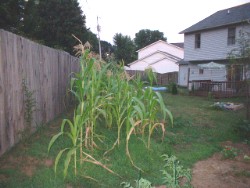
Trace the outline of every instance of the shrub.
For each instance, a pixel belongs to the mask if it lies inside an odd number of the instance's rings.
[[[174,95],[178,94],[178,92],[176,83],[172,82],[173,83],[170,83],[168,87],[171,93]]]

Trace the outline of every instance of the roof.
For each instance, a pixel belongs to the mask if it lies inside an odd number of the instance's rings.
[[[204,30],[215,28],[229,25],[234,24],[238,24],[244,22],[248,22],[249,24],[250,18],[250,3],[246,3],[238,6],[233,7],[218,11],[215,13],[197,23],[186,29],[180,32],[180,34],[186,33],[190,33],[199,31]]]
[[[184,59],[181,60],[176,63],[180,65],[188,65],[189,62],[188,61],[184,61]]]
[[[176,46],[180,48],[184,48],[184,43],[182,42],[178,42],[180,43],[169,43]]]
[[[180,60],[180,58],[171,54],[170,54],[166,52],[160,51],[156,51],[140,59],[136,60],[135,61],[128,64],[129,66],[141,61],[142,61],[147,58],[157,53],[160,53],[164,55],[165,57],[162,59],[171,59],[172,61],[176,61]],[[152,62],[149,64],[153,64],[156,62]],[[158,62],[158,61],[159,60],[155,61]]]
[[[136,52],[140,52],[140,51],[150,47],[156,44],[157,43],[161,43],[159,42],[164,43],[165,43],[165,44],[176,48],[181,49],[183,50],[184,49],[176,45],[168,43],[168,42],[161,40],[159,40],[146,46],[136,51]]]

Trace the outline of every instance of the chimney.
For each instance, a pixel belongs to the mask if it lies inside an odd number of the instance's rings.
[[[228,9],[227,14],[230,14],[230,9]]]

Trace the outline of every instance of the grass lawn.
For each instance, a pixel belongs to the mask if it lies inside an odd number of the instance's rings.
[[[235,131],[235,127],[239,121],[245,118],[245,110],[233,111],[229,111],[217,110],[210,107],[216,100],[209,100],[206,98],[195,97],[182,95],[174,95],[163,93],[162,94],[167,106],[174,116],[174,127],[167,125],[165,138],[161,141],[161,132],[154,131],[151,145],[151,149],[147,150],[142,140],[133,135],[130,145],[130,152],[135,164],[142,169],[141,176],[158,185],[162,185],[162,171],[164,163],[160,155],[166,154],[177,156],[183,166],[190,169],[195,162],[209,157],[215,153],[222,150],[221,142],[226,141],[240,142],[241,140]],[[124,181],[132,182],[139,177],[139,171],[132,166],[129,160],[126,156],[125,147],[125,139],[123,139],[121,145],[103,157],[104,152],[109,148],[111,148],[116,138],[116,131],[103,127],[100,131],[104,132],[106,137],[102,138],[102,142],[98,143],[99,149],[96,151],[87,151],[93,156],[115,172],[121,176],[121,177],[112,174],[100,167],[87,163],[78,168],[78,176],[74,178],[73,169],[69,169],[68,176],[64,179],[62,174],[63,168],[63,162],[59,163],[57,174],[55,175],[53,168],[53,163],[58,152],[61,146],[67,145],[69,141],[62,138],[53,147],[49,155],[47,152],[48,144],[52,136],[60,130],[60,126],[63,116],[70,117],[70,113],[60,117],[39,129],[37,132],[25,141],[19,144],[10,151],[0,158],[0,187],[37,187],[35,188],[44,187],[48,188],[53,187],[82,187],[86,188],[93,187],[120,187],[120,183]],[[227,101],[234,102],[239,99],[225,99],[219,101]]]

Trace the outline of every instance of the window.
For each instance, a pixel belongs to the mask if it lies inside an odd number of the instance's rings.
[[[228,45],[234,45],[235,44],[236,32],[236,28],[234,27],[230,27],[232,28],[228,28],[228,40],[227,41]]]
[[[203,74],[204,73],[204,69],[199,69],[199,74]]]
[[[195,34],[195,48],[200,48],[201,44],[201,34],[199,33],[200,34]]]

